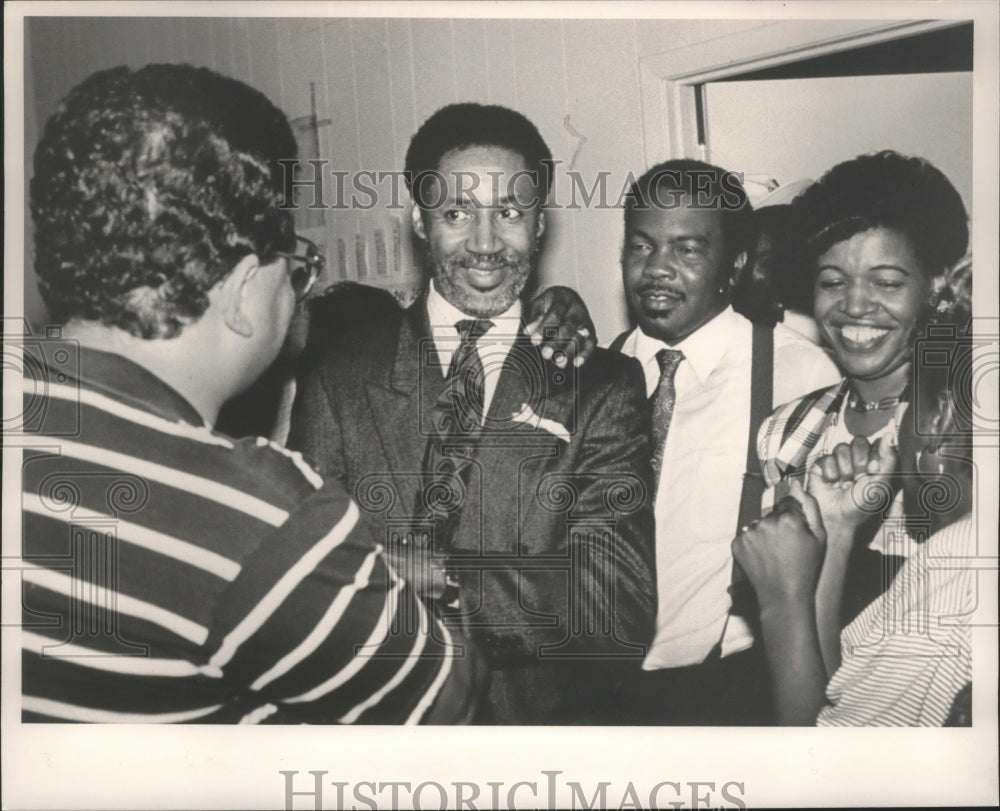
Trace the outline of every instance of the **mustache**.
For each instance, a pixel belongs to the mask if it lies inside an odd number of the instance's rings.
[[[529,257],[519,254],[505,253],[487,256],[477,256],[467,255],[453,258],[447,263],[453,268],[459,268],[483,270],[494,270],[507,267],[513,267],[517,268],[526,266],[530,264]]]

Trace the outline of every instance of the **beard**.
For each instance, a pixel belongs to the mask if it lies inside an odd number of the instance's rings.
[[[496,256],[476,257],[467,254],[432,263],[434,279],[439,293],[447,300],[463,312],[476,317],[490,317],[498,315],[509,309],[519,297],[525,287],[533,269],[532,257],[523,253],[505,252]],[[467,274],[473,270],[505,271],[504,279],[495,287],[485,291],[468,285]]]

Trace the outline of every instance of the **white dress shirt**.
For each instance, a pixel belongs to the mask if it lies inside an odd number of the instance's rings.
[[[809,316],[792,310],[785,310],[783,316],[782,322],[784,326],[800,334],[812,342],[823,347],[823,339],[816,323],[815,319]]]
[[[676,402],[663,454],[663,464],[655,500],[657,581],[659,596],[656,635],[643,666],[647,670],[691,665],[702,662],[725,632],[722,651],[723,656],[751,647],[754,638],[748,625],[740,617],[729,617],[732,562],[730,544],[736,532],[749,429],[752,323],[729,308],[673,347],[685,353],[675,377]],[[774,330],[774,404],[780,404],[840,380],[840,374],[822,349],[779,323]],[[645,371],[648,395],[655,391],[660,375],[655,353],[668,345],[636,329],[627,338],[621,351],[638,359]]]
[[[514,304],[504,313],[488,318],[495,325],[477,341],[477,350],[484,369],[484,398],[483,421],[487,415],[496,390],[501,370],[511,347],[515,341],[520,328],[522,307],[520,300],[515,300]],[[478,318],[465,313],[446,300],[436,289],[433,280],[428,289],[426,304],[432,335],[441,364],[442,377],[447,375],[453,354],[459,345],[460,337],[456,324],[463,319]]]

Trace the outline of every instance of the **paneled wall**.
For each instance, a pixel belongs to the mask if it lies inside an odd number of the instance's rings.
[[[37,129],[67,90],[94,70],[123,63],[135,67],[154,61],[181,61],[210,67],[259,87],[295,121],[311,115],[314,95],[318,122],[318,156],[345,172],[400,170],[410,135],[439,106],[463,100],[509,105],[526,114],[539,128],[556,158],[565,162],[556,176],[555,199],[564,206],[572,203],[573,187],[565,171],[576,153],[575,167],[589,190],[600,172],[607,172],[607,202],[613,206],[628,175],[645,169],[638,64],[642,57],[715,39],[762,23],[751,21],[693,21],[436,19],[31,18],[27,26],[27,68],[34,90],[26,100],[26,148],[32,151]],[[605,344],[627,323],[619,282],[620,212],[591,205],[575,210],[552,210],[540,273],[542,284],[564,283],[577,288],[590,306]],[[407,211],[391,209],[383,194],[375,208],[365,211],[327,210],[307,232],[327,247],[329,280],[356,278],[398,290],[408,290],[418,279],[411,252]],[[25,305],[29,316],[39,322],[44,312],[29,271]]]

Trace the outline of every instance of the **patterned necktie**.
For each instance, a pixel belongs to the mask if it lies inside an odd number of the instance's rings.
[[[682,350],[662,349],[655,355],[660,369],[660,376],[657,388],[651,399],[653,407],[653,441],[654,445],[653,466],[655,481],[659,481],[663,460],[664,448],[674,409],[676,396],[674,380],[678,368],[684,357]]]
[[[477,340],[495,325],[487,319],[464,319],[457,322],[455,326],[461,338],[460,343],[453,356],[447,379],[447,394],[451,399],[451,408],[444,411],[451,411],[459,432],[467,434],[476,430],[481,426],[485,410],[485,376],[484,369],[477,347]]]
[[[417,523],[427,527],[429,535],[416,542],[421,546],[432,544],[438,555],[450,550],[461,513],[463,498],[466,489],[471,456],[470,441],[478,436],[485,410],[485,373],[477,348],[477,340],[495,325],[487,319],[463,319],[455,324],[461,340],[453,355],[450,367],[434,409],[432,434],[428,439],[423,462],[423,471],[430,479],[419,493],[414,512]],[[458,607],[458,582],[453,572],[447,575],[447,587],[436,605],[439,611],[447,611]]]
[[[423,472],[433,477],[422,493],[416,509],[416,515],[433,517],[436,521],[438,543],[448,543],[458,510],[448,510],[449,504],[464,484],[464,471],[468,466],[467,444],[480,430],[484,409],[485,373],[475,342],[493,326],[493,322],[483,319],[464,319],[455,324],[462,340],[453,355],[450,367],[435,405],[433,417],[433,432],[428,440],[423,461]]]

